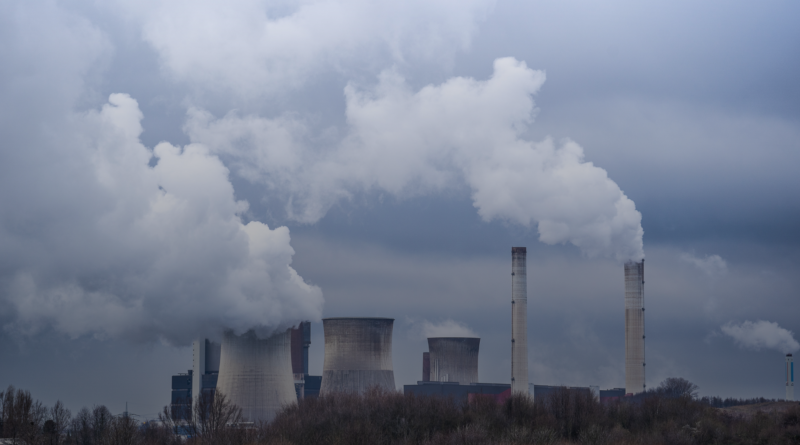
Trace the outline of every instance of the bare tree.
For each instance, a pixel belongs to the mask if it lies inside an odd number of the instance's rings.
[[[62,402],[59,399],[49,411],[49,421],[52,421],[52,429],[51,434],[55,440],[51,442],[57,445],[62,443],[61,437],[62,438],[71,420],[71,414],[70,410],[65,408]]]
[[[137,445],[142,441],[139,432],[139,426],[138,422],[126,415],[113,418],[109,425],[105,438],[104,445]]]
[[[656,390],[659,393],[671,398],[686,397],[693,399],[696,399],[698,395],[698,386],[683,378],[670,377],[663,381]]]
[[[187,423],[188,433],[195,438],[200,444],[219,445],[230,443],[243,421],[241,408],[229,402],[224,394],[218,390],[214,392],[203,392],[194,403],[191,416]]]
[[[90,420],[91,432],[93,442],[98,445],[103,443],[103,440],[106,435],[108,430],[110,427],[114,417],[108,409],[108,408],[103,405],[95,405],[92,411]]]
[[[88,408],[84,407],[76,414],[71,423],[71,428],[74,439],[76,445],[94,445],[94,433],[92,427],[92,415]]]

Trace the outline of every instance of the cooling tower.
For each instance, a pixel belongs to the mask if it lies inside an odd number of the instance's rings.
[[[221,351],[220,369],[218,378],[217,391],[222,392],[230,402],[240,407],[243,415],[250,422],[271,421],[284,405],[297,401],[292,370],[291,355],[291,336],[289,331],[279,332],[266,339],[259,339],[252,330],[240,336],[229,331],[224,334]]]
[[[521,393],[528,394],[528,362],[527,339],[527,282],[526,247],[512,247],[512,334],[511,373],[511,387],[512,393]]]
[[[430,367],[430,381],[449,382],[457,382],[463,385],[478,382],[478,359],[480,338],[452,337],[436,337],[428,338]]]
[[[792,354],[787,354],[786,357],[786,401],[794,401],[794,393],[793,389],[794,385],[793,372],[793,358]]]
[[[392,332],[394,319],[388,318],[328,318],[323,320],[325,343],[324,363],[320,394],[322,396],[340,392],[363,393],[369,388],[376,386],[389,391],[395,391],[395,385],[392,360]]]
[[[625,386],[627,394],[636,394],[645,391],[645,358],[644,309],[644,260],[637,262],[629,261],[624,265],[625,279]]]

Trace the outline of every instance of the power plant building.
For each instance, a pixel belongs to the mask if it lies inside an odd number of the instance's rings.
[[[627,394],[637,394],[645,391],[645,350],[644,309],[644,260],[637,262],[629,261],[624,266],[625,292],[625,386]]]
[[[512,323],[511,356],[511,391],[515,394],[528,394],[528,360],[527,337],[527,280],[526,247],[512,247]]]
[[[243,417],[250,422],[271,421],[284,406],[297,401],[291,362],[291,336],[289,331],[279,332],[265,339],[260,339],[253,330],[238,336],[231,331],[224,332],[223,338],[219,376],[217,390],[225,394],[230,402],[241,408]]]
[[[351,393],[363,393],[371,387],[378,387],[388,391],[396,391],[392,359],[392,335],[394,318],[325,318],[323,322],[325,345],[324,361],[320,395],[324,395],[342,392]]]
[[[429,347],[429,381],[436,382],[457,382],[464,385],[478,383],[478,361],[480,338],[462,337],[433,337],[427,339]]]

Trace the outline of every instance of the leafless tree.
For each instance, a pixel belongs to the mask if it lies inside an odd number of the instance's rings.
[[[139,433],[139,423],[128,415],[115,417],[111,421],[105,438],[104,445],[138,445],[141,441],[141,437]]]
[[[698,386],[683,378],[670,377],[663,381],[656,390],[657,392],[662,394],[667,397],[674,398],[683,397],[687,397],[692,399],[696,399],[698,394]]]
[[[71,429],[75,445],[94,445],[94,433],[92,427],[92,415],[88,408],[84,407],[76,414],[71,423]]]
[[[221,445],[231,443],[243,421],[241,409],[237,406],[228,401],[227,397],[220,391],[212,392],[203,392],[194,403],[191,414],[186,422],[186,429],[198,444]]]
[[[52,429],[51,434],[53,439],[52,443],[56,445],[60,445],[65,432],[70,423],[71,418],[71,414],[70,410],[65,408],[62,402],[59,399],[49,411],[49,420],[52,421]]]
[[[107,433],[113,419],[113,416],[106,406],[102,405],[94,406],[91,415],[90,423],[92,440],[98,445],[103,443],[103,440]]]

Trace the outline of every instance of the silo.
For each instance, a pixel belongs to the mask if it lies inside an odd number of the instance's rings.
[[[511,387],[512,393],[528,394],[528,362],[527,339],[527,280],[526,247],[512,247],[512,328],[511,377]]]
[[[265,339],[261,339],[251,330],[240,336],[228,330],[223,337],[217,390],[225,395],[230,402],[240,407],[244,418],[249,422],[271,421],[283,406],[297,401],[292,370],[291,353],[291,336],[289,331],[279,332]]]
[[[392,332],[394,319],[388,318],[325,318],[323,322],[325,345],[323,372],[320,394],[322,396],[338,392],[362,393],[371,387],[379,387],[389,391],[395,391],[395,385],[392,360]]]
[[[793,358],[792,354],[786,354],[786,401],[794,401],[794,393],[793,389],[794,385],[793,372]]]
[[[644,322],[644,259],[640,262],[629,261],[624,265],[625,285],[625,386],[627,394],[636,394],[645,391],[645,345]]]
[[[478,382],[478,361],[480,338],[466,337],[434,337],[428,339],[430,359],[430,381],[449,382],[457,382],[463,385]]]

